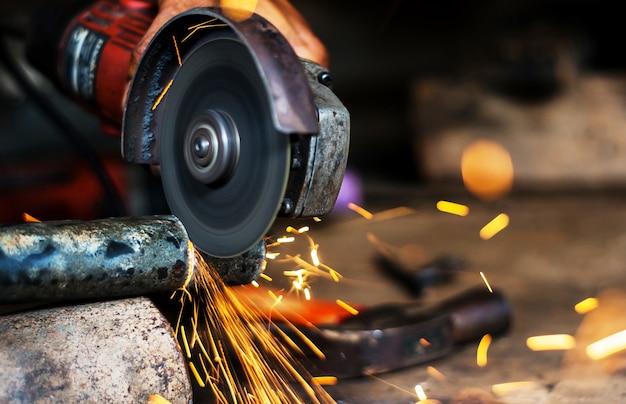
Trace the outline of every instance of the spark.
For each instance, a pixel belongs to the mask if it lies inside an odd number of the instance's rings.
[[[534,351],[559,350],[569,350],[575,348],[576,342],[573,336],[565,334],[555,334],[551,335],[541,335],[529,337],[526,342],[528,348]]]
[[[316,376],[311,380],[316,383],[320,385],[335,385],[338,381],[337,377],[333,376]]]
[[[481,270],[480,275],[487,288],[490,292],[491,293],[493,293],[493,290],[491,286],[483,272]]]
[[[27,213],[23,212],[22,217],[23,217],[23,221],[29,223],[40,223],[41,221]]]
[[[271,260],[275,260],[280,254],[281,253],[272,253],[268,252],[267,254],[266,252],[266,258]]]
[[[181,325],[180,327],[181,337],[183,341],[184,346],[186,355],[188,359],[191,359],[191,353],[190,348],[188,343],[186,334],[185,330],[184,325]]]
[[[416,384],[415,386],[415,390],[418,400],[422,401],[423,400],[427,400],[428,398],[424,391],[423,387],[419,384]]]
[[[431,344],[428,340],[424,338],[420,338],[419,342],[420,342],[421,345],[425,347],[429,347]]]
[[[296,231],[301,234],[309,231],[310,230],[309,226],[304,226],[300,228]]]
[[[251,285],[257,288],[261,286],[260,285],[256,280],[252,280],[251,283]]]
[[[447,380],[446,376],[433,366],[428,366],[427,369],[427,373],[432,377],[440,381],[444,381]]]
[[[273,279],[268,275],[264,273],[262,273],[258,276],[261,278],[269,282],[272,282]]]
[[[217,17],[203,23],[198,24],[188,27],[188,30],[191,31],[190,33],[181,40],[181,43],[186,41],[198,31],[202,29],[214,28],[219,27],[227,27],[228,25],[224,23],[219,23],[213,24],[213,22],[217,21]]]
[[[247,296],[224,284],[214,268],[209,267],[196,252],[196,269],[193,281],[188,285],[189,290],[181,289],[177,295],[181,303],[181,310],[193,310],[191,325],[198,328],[197,344],[200,350],[191,353],[188,364],[190,372],[199,386],[208,387],[215,393],[217,403],[235,402],[242,403],[260,402],[267,403],[290,403],[303,402],[325,403],[333,401],[326,391],[313,380],[307,369],[292,357],[288,338],[273,333],[268,325],[269,317]],[[185,326],[181,324],[176,330],[176,334],[184,351],[186,337]],[[274,304],[278,304],[283,296],[273,294]]]
[[[479,235],[483,240],[488,240],[490,239],[501,231],[508,226],[509,222],[509,216],[504,213],[500,213],[480,230]]]
[[[359,312],[358,310],[341,300],[337,298],[336,302],[338,305],[353,315],[357,315]]]
[[[178,46],[176,38],[173,34],[172,37],[176,53],[179,66],[182,66],[182,62]]]
[[[329,272],[330,275],[333,280],[333,281],[338,282],[340,281],[340,274],[338,274],[335,270],[331,269]]]
[[[586,352],[589,357],[594,360],[599,360],[619,352],[626,350],[626,329],[613,334],[588,345],[586,349]]]
[[[574,307],[575,311],[579,314],[585,314],[593,310],[598,307],[599,303],[598,299],[593,297],[589,297],[576,304]]]
[[[286,229],[286,230],[288,233],[301,234],[309,231],[310,230],[309,226],[304,226],[298,229],[295,228],[291,226],[287,226]]]
[[[321,218],[317,217],[313,217],[313,220],[316,222],[321,222],[322,220]]]
[[[282,237],[277,239],[277,242],[281,244],[287,243],[291,243],[295,241],[295,237]]]
[[[203,388],[205,387],[205,383],[198,372],[193,362],[190,361],[189,360],[188,365],[195,379],[200,387]]]
[[[292,283],[292,285],[296,288],[294,289],[301,290],[303,289],[302,283],[298,281],[294,280]]]
[[[476,360],[478,367],[485,367],[487,364],[487,353],[492,340],[491,334],[485,334],[480,341],[477,349]]]
[[[148,399],[148,403],[151,404],[170,404],[170,401],[166,399],[162,396],[158,394],[151,394]]]
[[[162,100],[163,98],[170,88],[173,82],[173,78],[172,80],[170,80],[163,90],[154,103],[151,109],[153,111],[155,110]]]
[[[499,396],[503,396],[508,395],[513,393],[517,393],[523,390],[535,389],[540,388],[539,383],[532,381],[520,381],[516,382],[512,382],[496,384],[492,385],[492,391],[495,395]]]
[[[317,248],[313,248],[315,249],[311,249],[310,255],[311,255],[312,262],[314,266],[319,267],[320,263],[321,263],[318,256],[318,252]]]
[[[371,220],[374,216],[372,213],[358,205],[354,203],[350,202],[346,206],[351,210],[355,212],[363,217],[368,220]]]
[[[307,286],[307,288],[304,288],[303,293],[304,291],[305,299],[308,301],[312,300],[311,299],[311,295],[310,290]]]
[[[469,214],[469,208],[465,205],[453,202],[440,200],[436,205],[437,209],[442,212],[451,214],[464,217]]]

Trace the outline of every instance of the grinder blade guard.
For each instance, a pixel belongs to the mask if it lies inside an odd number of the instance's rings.
[[[278,214],[293,217],[321,216],[330,212],[338,194],[347,160],[349,137],[349,114],[329,88],[319,82],[328,73],[319,66],[299,59],[287,42],[272,25],[255,13],[241,21],[230,20],[223,15],[221,9],[199,8],[176,16],[159,31],[145,52],[131,85],[124,115],[122,139],[124,159],[134,163],[160,165],[164,190],[171,210],[185,225],[196,248],[214,257],[235,257],[253,248],[267,232]]]
[[[332,210],[340,188],[347,161],[349,141],[349,113],[328,86],[329,73],[319,65],[299,59],[287,41],[273,25],[255,13],[240,19],[241,14],[217,7],[199,8],[177,15],[165,24],[154,37],[142,57],[131,83],[124,108],[119,107],[131,51],[143,34],[154,16],[156,4],[149,1],[119,1],[99,0],[64,23],[66,29],[60,40],[57,67],[46,71],[64,89],[101,116],[109,133],[121,122],[122,154],[130,163],[159,165],[166,198],[172,213],[180,218],[195,246],[210,257],[225,258],[238,257],[258,248],[277,215],[292,217],[322,216]]]

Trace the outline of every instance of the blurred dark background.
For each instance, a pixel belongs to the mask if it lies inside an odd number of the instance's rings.
[[[572,80],[564,71],[564,64],[578,76],[587,75],[618,77],[626,70],[626,55],[621,46],[625,33],[618,1],[470,1],[452,0],[436,1],[398,0],[384,2],[364,1],[297,1],[293,2],[329,49],[335,92],[351,112],[352,135],[349,166],[366,184],[375,182],[426,185],[439,179],[421,160],[419,139],[426,127],[419,122],[421,102],[416,89],[423,83],[445,80],[479,83],[482,90],[519,104],[540,107],[557,96]],[[0,71],[0,208],[2,221],[21,220],[21,211],[43,219],[84,218],[118,213],[85,163],[84,153],[70,143],[17,85],[3,61]],[[26,69],[31,80],[79,129],[89,147],[96,150],[121,192],[128,214],[155,213],[165,209],[158,180],[145,167],[130,167],[120,160],[119,140],[100,134],[97,120],[60,94],[43,78],[23,63],[23,36],[31,25],[29,18],[42,1],[27,1],[3,2],[0,11],[0,27],[10,55]],[[44,3],[62,5],[65,1],[57,0]]]

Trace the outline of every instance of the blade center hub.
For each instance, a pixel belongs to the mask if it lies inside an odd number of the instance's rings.
[[[183,148],[185,161],[187,168],[193,177],[200,182],[207,184],[212,184],[228,180],[238,164],[240,151],[240,140],[237,128],[232,118],[226,112],[214,110],[206,110],[194,115],[186,131]]]

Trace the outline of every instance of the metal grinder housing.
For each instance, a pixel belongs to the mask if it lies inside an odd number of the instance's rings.
[[[284,37],[266,20],[255,14],[243,19],[228,17],[231,11],[220,8],[197,8],[176,16],[163,26],[150,43],[131,82],[125,106],[122,101],[132,50],[151,23],[156,11],[156,2],[127,0],[119,2],[99,1],[76,13],[57,20],[57,34],[39,32],[31,36],[27,49],[30,61],[66,91],[101,116],[106,133],[121,133],[122,155],[129,163],[159,165],[165,194],[172,213],[180,218],[196,248],[213,257],[226,258],[240,256],[259,244],[277,216],[300,217],[320,216],[331,212],[338,194],[347,162],[349,139],[349,113],[329,87],[330,73],[317,64],[299,59]],[[49,50],[55,49],[54,66],[50,66]]]

